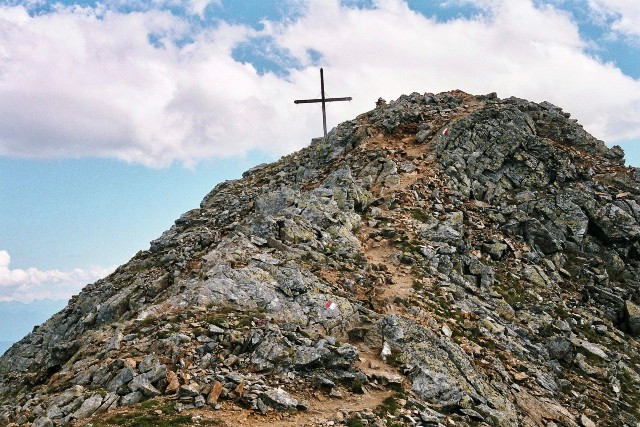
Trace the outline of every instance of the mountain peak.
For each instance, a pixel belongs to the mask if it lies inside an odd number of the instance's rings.
[[[621,148],[608,148],[557,106],[514,98],[501,100],[494,94],[479,96],[453,91],[439,94],[410,94],[390,102],[380,99],[374,109],[340,125],[299,152],[247,171],[241,179],[218,184],[203,200],[200,207],[183,214],[169,230],[108,277],[86,287],[67,307],[10,349],[0,360],[0,398],[4,423],[40,425],[113,425],[125,411],[132,419],[153,416],[222,425],[237,425],[241,413],[248,426],[290,420],[292,425],[380,425],[550,425],[635,425],[640,418],[637,400],[640,389],[640,369],[636,337],[640,332],[639,283],[640,191],[638,169],[625,167]]]

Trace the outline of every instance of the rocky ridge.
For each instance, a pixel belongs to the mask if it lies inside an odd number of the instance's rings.
[[[439,426],[456,425],[545,426],[640,425],[640,355],[636,337],[640,334],[640,170],[624,166],[622,149],[606,147],[555,105],[454,92],[406,95],[344,123],[299,152],[246,172],[241,179],[220,184],[206,196],[199,207],[182,215],[169,230],[108,277],[86,287],[68,306],[11,348],[0,360],[0,422],[4,425],[113,425],[115,415],[155,408],[155,416],[182,416],[183,422],[205,425],[374,425]]]

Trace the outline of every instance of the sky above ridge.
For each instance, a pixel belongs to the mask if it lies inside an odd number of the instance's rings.
[[[636,0],[218,0],[90,1],[0,0],[0,301],[67,298],[150,245],[182,213],[197,206],[206,193],[222,180],[240,177],[242,172],[255,164],[270,161],[307,145],[312,138],[323,134],[319,105],[293,105],[293,99],[319,97],[319,67],[324,67],[327,96],[352,96],[354,101],[328,105],[328,127],[372,109],[379,96],[389,100],[408,92],[438,92],[456,89],[475,94],[495,92],[502,98],[516,96],[537,102],[548,101],[571,113],[593,136],[625,149],[628,164],[640,166],[640,3]]]

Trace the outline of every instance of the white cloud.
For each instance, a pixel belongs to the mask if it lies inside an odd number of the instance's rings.
[[[300,57],[309,48],[321,51],[336,71],[333,75],[340,79],[339,86],[354,94],[365,94],[374,99],[379,94],[390,98],[413,91],[442,91],[457,88],[473,93],[497,92],[504,97],[513,95],[536,101],[548,100],[573,113],[591,133],[608,141],[640,137],[640,82],[625,75],[612,65],[601,63],[584,52],[588,45],[580,38],[578,29],[567,13],[549,6],[535,7],[529,1],[477,0],[472,3],[488,12],[475,18],[438,22],[411,11],[400,0],[379,2],[379,9],[369,11],[343,10],[336,5],[329,7],[320,0],[311,1],[307,15],[293,25],[278,25],[272,29],[281,44],[288,46]],[[356,106],[361,112],[364,104]]]
[[[41,299],[64,299],[76,294],[86,285],[104,277],[114,271],[114,267],[105,268],[96,266],[87,270],[75,269],[65,272],[57,270],[49,270],[43,271],[35,268],[23,269],[10,269],[10,263],[11,259],[8,251],[0,250],[0,301],[7,301],[14,300],[25,302]]]
[[[589,0],[589,7],[603,19],[613,19],[612,30],[620,33],[640,40],[640,3],[636,0]]]
[[[189,11],[193,14],[197,15],[204,18],[204,12],[206,8],[209,4],[220,4],[220,0],[189,0],[188,5]]]
[[[472,0],[485,12],[473,18],[438,22],[414,12],[401,0],[377,1],[374,9],[351,9],[334,0],[310,0],[293,21],[265,22],[264,30],[222,23],[213,28],[195,29],[185,19],[157,10],[126,14],[101,10],[60,8],[56,13],[29,16],[22,7],[0,8],[0,155],[35,157],[103,156],[159,167],[177,161],[189,164],[209,156],[233,156],[257,149],[281,154],[306,145],[311,137],[322,134],[318,108],[293,105],[292,100],[319,95],[318,70],[309,57],[310,49],[321,53],[329,96],[353,96],[354,102],[330,105],[328,112],[331,125],[372,108],[377,97],[395,98],[411,91],[434,92],[458,88],[475,94],[496,91],[503,97],[514,95],[537,101],[548,100],[574,114],[589,131],[608,142],[640,137],[640,82],[588,55],[575,23],[568,14],[550,6],[535,7],[530,1]],[[298,59],[303,68],[292,69],[286,78],[270,73],[260,75],[252,65],[236,62],[231,55],[237,45],[266,37]],[[205,1],[192,0],[193,13],[202,13]]]

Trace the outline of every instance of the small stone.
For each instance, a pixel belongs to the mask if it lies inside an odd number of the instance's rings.
[[[188,384],[181,385],[178,391],[178,396],[182,398],[183,397],[195,397],[199,395],[200,394],[200,390],[199,389],[194,383],[187,385]]]
[[[562,336],[550,337],[546,342],[546,347],[549,353],[550,359],[563,360],[569,362],[572,360],[572,353],[574,348],[570,340]]]
[[[480,421],[484,421],[484,417],[474,410],[469,408],[464,408],[460,409],[460,412],[466,415],[473,420]]]
[[[441,329],[444,335],[448,337],[450,337],[452,336],[452,332],[450,328],[449,328],[447,324],[443,324],[442,328]]]
[[[205,400],[204,396],[200,395],[199,395],[194,398],[194,405],[196,408],[200,408],[204,406],[205,404]]]
[[[525,379],[529,378],[529,375],[523,372],[517,372],[513,374],[514,379],[519,382],[522,381],[527,380]]]
[[[596,427],[596,424],[590,419],[586,416],[587,415],[582,414],[579,420],[582,427]]]
[[[330,396],[335,398],[342,399],[343,397],[342,393],[336,388],[333,388],[330,393]]]
[[[423,129],[418,132],[415,136],[415,142],[419,144],[420,144],[424,143],[431,133],[431,129]]]
[[[386,362],[387,357],[391,355],[392,354],[391,349],[391,348],[387,342],[385,341],[383,344],[383,349],[382,347],[381,355],[382,359]]]
[[[40,417],[33,421],[32,427],[54,427],[53,423],[49,418],[45,417]]]
[[[223,384],[219,381],[216,381],[213,386],[207,398],[207,403],[212,406],[215,406],[218,402],[221,392],[223,388]]]
[[[121,343],[124,337],[122,333],[120,331],[116,331],[116,332],[112,338],[111,338],[107,344],[106,349],[107,351],[112,350],[119,350],[120,348]]]
[[[586,350],[590,353],[607,361],[609,360],[609,357],[599,345],[590,342],[585,340],[582,340],[581,345],[582,348]]]
[[[213,325],[209,325],[209,332],[213,334],[224,334],[225,330],[218,326],[211,324]]]
[[[497,324],[493,322],[487,318],[486,318],[482,320],[482,325],[490,331],[491,333],[496,334],[500,334],[504,333],[505,329],[505,327],[501,325]]]
[[[135,359],[131,358],[127,358],[122,362],[124,362],[124,366],[133,370],[136,369],[137,365],[137,363]]]
[[[624,315],[627,325],[630,334],[636,336],[640,335],[640,307],[630,301],[626,300],[624,306]]]
[[[177,392],[180,386],[180,383],[178,377],[175,372],[171,371],[168,371],[166,375],[166,380],[168,384],[166,388],[165,389],[165,394],[171,394]]]

